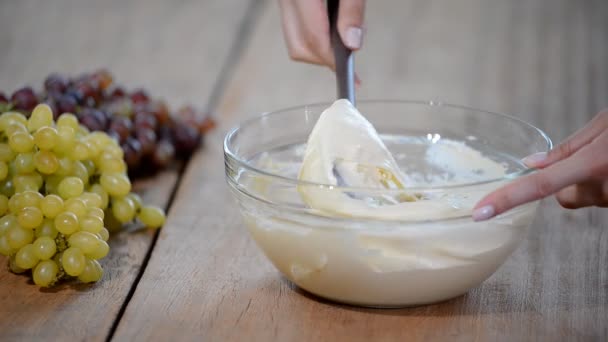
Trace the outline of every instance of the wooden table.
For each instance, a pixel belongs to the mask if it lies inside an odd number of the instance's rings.
[[[62,286],[49,290],[40,290],[23,277],[0,270],[0,340],[56,341],[241,340],[451,340],[606,340],[608,336],[608,211],[596,209],[563,211],[552,198],[544,201],[524,243],[490,279],[461,297],[436,305],[396,310],[373,310],[336,305],[308,297],[281,278],[247,235],[223,179],[222,137],[230,126],[258,113],[296,104],[331,100],[334,93],[333,77],[326,69],[289,62],[282,40],[275,1],[130,0],[90,1],[67,0],[47,1],[0,1],[0,90],[11,91],[24,84],[39,85],[46,74],[56,71],[72,74],[106,65],[127,86],[143,86],[177,106],[188,102],[215,112],[220,125],[183,170],[171,170],[138,185],[148,200],[169,207],[169,219],[161,232],[123,233],[111,238],[111,254],[103,263],[107,274],[95,285]],[[435,99],[513,114],[546,130],[558,142],[608,105],[608,5],[605,0],[463,0],[459,1],[389,0],[368,2],[366,46],[357,56],[357,68],[363,81],[359,98]]]

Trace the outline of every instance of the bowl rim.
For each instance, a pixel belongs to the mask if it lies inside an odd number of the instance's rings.
[[[280,115],[288,111],[305,110],[310,107],[329,107],[332,102],[319,102],[294,106],[280,109],[269,112],[265,112],[243,121],[229,130],[224,139],[223,144],[225,158],[233,160],[241,167],[260,175],[301,186],[310,186],[335,190],[354,192],[381,193],[383,194],[402,193],[403,189],[383,189],[363,187],[347,187],[301,180],[260,169],[254,166],[249,162],[239,157],[229,146],[231,140],[238,131],[243,130],[261,120]],[[441,107],[472,111],[497,117],[528,127],[540,135],[547,145],[546,150],[541,152],[547,152],[553,148],[553,142],[546,133],[537,127],[521,119],[514,116],[441,101],[429,100],[367,99],[356,102],[360,104],[398,104],[421,105],[431,107]],[[511,181],[531,173],[537,169],[525,167],[525,169],[507,174],[501,177],[472,182],[446,185],[427,186],[407,187],[408,192],[429,192],[453,189],[465,189],[469,187],[475,187],[505,181]]]

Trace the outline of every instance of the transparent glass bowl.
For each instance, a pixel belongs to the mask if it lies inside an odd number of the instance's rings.
[[[538,203],[526,204],[486,222],[473,222],[469,213],[437,219],[380,219],[364,217],[337,217],[311,208],[303,202],[296,188],[309,187],[328,192],[342,191],[355,196],[378,196],[390,190],[345,188],[298,181],[297,173],[305,143],[320,114],[332,104],[326,103],[296,107],[265,114],[245,122],[228,133],[224,145],[226,178],[251,235],[268,258],[284,276],[304,290],[324,298],[348,304],[377,307],[398,307],[424,304],[445,300],[462,294],[481,283],[496,271],[518,245],[532,220]],[[423,197],[461,200],[462,205],[472,207],[478,199],[507,182],[532,172],[519,162],[525,156],[551,149],[551,141],[542,131],[514,117],[459,106],[428,102],[402,101],[362,101],[356,105],[383,137],[399,163],[410,173],[441,176],[441,172],[423,160],[424,149],[441,139],[461,141],[506,166],[508,175],[500,178],[455,182],[447,177],[445,184],[410,189]]]

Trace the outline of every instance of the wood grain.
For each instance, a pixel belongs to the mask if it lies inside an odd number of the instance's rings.
[[[113,72],[118,82],[130,88],[143,86],[154,95],[167,99],[172,106],[182,105],[189,101],[204,109],[219,80],[221,71],[237,33],[239,23],[245,16],[246,8],[238,1],[207,2],[197,1],[184,1],[176,2],[131,0],[127,1],[86,1],[62,0],[52,2],[30,1],[0,1],[0,89],[10,92],[26,83],[39,88],[47,74],[53,71],[71,75],[105,66]],[[3,257],[0,275],[0,341],[21,340],[70,341],[74,340],[103,341],[109,336],[122,308],[135,286],[142,266],[155,239],[156,231],[121,232],[110,239],[111,254],[101,262],[106,272],[102,281],[93,285],[65,285],[49,290],[39,289],[24,276],[17,276],[8,272]],[[178,169],[174,168],[134,185],[146,202],[166,207],[179,178]]]
[[[331,74],[322,68],[292,63],[287,58],[280,31],[276,4],[267,2],[248,48],[222,100],[220,129],[209,138],[208,148],[195,155],[186,172],[169,219],[115,335],[117,340],[245,340],[249,341],[372,340],[605,340],[608,336],[608,214],[598,209],[571,211],[559,209],[554,199],[545,200],[524,243],[494,276],[464,296],[436,305],[400,310],[374,310],[335,305],[308,296],[281,278],[247,235],[224,181],[221,138],[229,126],[258,113],[296,104],[332,100],[335,88]],[[448,1],[396,1],[368,2],[368,30],[363,51],[358,54],[356,66],[364,83],[359,92],[361,98],[437,99],[514,114],[545,129],[556,140],[560,140],[588,120],[600,108],[608,105],[608,21],[608,4],[604,1],[550,0],[490,1],[484,0]]]

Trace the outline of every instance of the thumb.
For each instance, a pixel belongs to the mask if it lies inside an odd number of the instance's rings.
[[[365,7],[365,0],[341,0],[338,15],[338,30],[341,38],[344,44],[345,45],[352,50],[357,50],[362,46],[364,13]]]

